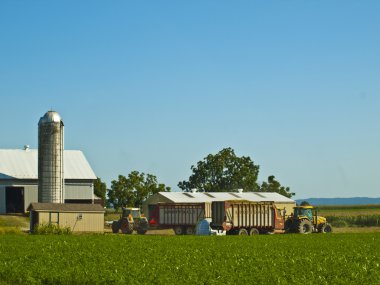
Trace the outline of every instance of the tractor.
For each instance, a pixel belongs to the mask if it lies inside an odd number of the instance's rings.
[[[330,224],[328,224],[326,218],[318,215],[317,210],[312,206],[295,206],[294,209],[294,213],[288,217],[285,223],[285,232],[290,233],[297,233],[308,234],[313,232],[320,233],[332,233],[332,228]]]
[[[113,221],[112,226],[112,232],[114,233],[118,233],[120,229],[122,233],[127,234],[132,234],[134,230],[139,234],[145,234],[148,228],[148,222],[147,218],[143,215],[141,213],[139,208],[123,208],[122,213],[119,220],[117,221]]]

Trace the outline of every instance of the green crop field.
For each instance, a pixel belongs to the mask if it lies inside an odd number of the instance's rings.
[[[224,237],[158,236],[116,235],[111,234],[99,235],[46,236],[26,235],[3,235],[0,239],[0,283],[7,284],[380,284],[380,232],[367,234],[305,235],[266,235],[251,237],[228,236]]]
[[[372,205],[347,205],[325,206],[318,206],[319,213],[320,215],[329,216],[354,216],[363,215],[361,216],[368,215],[380,215],[380,205],[376,204]]]

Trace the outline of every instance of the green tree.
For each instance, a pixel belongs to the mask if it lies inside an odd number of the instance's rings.
[[[159,192],[170,192],[171,188],[164,185],[166,184],[158,183],[156,176],[149,174],[140,173],[137,171],[133,171],[126,176],[120,175],[118,176],[118,180],[113,180],[111,183],[111,189],[108,190],[108,202],[112,204],[116,210],[124,206],[135,207],[141,207],[143,201],[149,196]]]
[[[302,201],[300,205],[301,206],[310,206],[310,203],[307,201]]]
[[[242,189],[245,191],[259,191],[259,186],[256,181],[257,181],[259,170],[259,166],[254,164],[250,157],[246,156],[238,157],[232,148],[225,148],[215,155],[210,154],[201,161],[198,162],[196,166],[191,166],[192,174],[187,181],[178,182],[178,187],[187,192],[196,187],[201,192],[220,192],[235,191],[238,189]]]
[[[98,197],[102,199],[103,203],[107,202],[106,201],[106,194],[107,190],[106,183],[102,182],[103,181],[99,178],[97,178],[94,183],[94,194]]]
[[[291,192],[289,187],[280,186],[282,185],[274,178],[276,177],[272,175],[268,177],[268,181],[262,183],[259,191],[262,192],[276,192],[282,195],[290,198],[296,194]]]

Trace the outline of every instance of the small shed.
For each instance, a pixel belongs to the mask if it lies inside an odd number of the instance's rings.
[[[27,210],[30,211],[30,230],[32,233],[37,225],[48,224],[55,224],[61,227],[69,227],[74,232],[91,232],[104,233],[104,208],[98,204],[67,204],[45,203],[31,203]]]

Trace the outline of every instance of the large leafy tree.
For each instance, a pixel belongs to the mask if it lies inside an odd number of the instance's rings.
[[[202,192],[222,192],[235,191],[238,189],[242,189],[245,191],[258,191],[259,187],[257,181],[259,170],[259,166],[254,164],[250,157],[246,156],[238,157],[232,148],[225,148],[215,155],[210,154],[201,161],[198,162],[196,166],[191,166],[192,174],[187,181],[178,182],[178,187],[185,191],[189,191],[194,188],[196,188]]]
[[[137,171],[132,171],[127,177],[119,174],[118,180],[113,180],[111,183],[111,188],[108,192],[108,202],[113,205],[116,210],[124,206],[135,207],[141,207],[143,201],[148,197],[158,192],[168,192],[172,189],[170,187],[166,187],[165,184],[158,183],[155,175],[141,173]]]
[[[263,182],[261,185],[260,190],[260,192],[276,192],[282,195],[290,198],[296,194],[291,192],[289,187],[280,186],[282,185],[275,179],[275,176],[271,175],[270,177],[269,175],[267,182]]]
[[[107,190],[106,183],[102,182],[101,178],[97,178],[94,183],[94,194],[98,197],[102,199],[103,203],[107,202],[106,201],[106,194]]]

